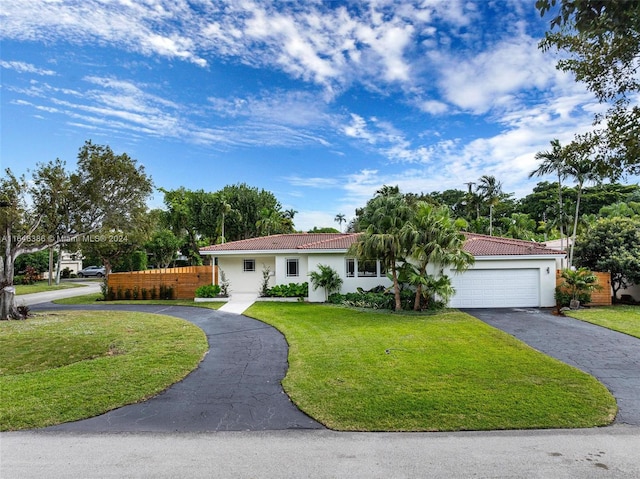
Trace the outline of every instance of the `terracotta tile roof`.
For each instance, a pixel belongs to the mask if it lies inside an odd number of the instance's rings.
[[[201,249],[202,252],[213,251],[268,251],[283,250],[306,249],[329,249],[346,250],[357,238],[358,234],[326,233],[299,233],[295,234],[282,234],[236,241],[222,244],[212,245]]]
[[[466,239],[464,249],[475,256],[500,256],[523,255],[565,255],[565,252],[546,247],[544,244],[530,241],[490,236],[471,233],[465,233]]]
[[[200,252],[266,251],[293,250],[330,250],[345,251],[358,239],[359,233],[342,234],[338,233],[298,233],[294,234],[284,234],[261,237],[208,246],[201,249]],[[564,255],[564,252],[546,247],[544,244],[529,241],[489,236],[471,233],[464,233],[466,237],[464,249],[476,256],[505,256],[528,255]]]

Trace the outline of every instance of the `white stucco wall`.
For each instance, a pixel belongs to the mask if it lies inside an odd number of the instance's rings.
[[[263,277],[263,270],[265,266],[269,267],[273,273],[275,270],[275,258],[271,256],[249,255],[243,256],[222,256],[218,258],[218,269],[224,271],[226,277],[229,282],[229,293],[231,297],[235,293],[246,293],[259,294],[262,285]],[[255,259],[255,272],[244,272],[244,259]],[[275,277],[271,275],[269,283],[270,288],[275,285]]]
[[[308,281],[308,255],[304,254],[284,254],[275,256],[275,269],[271,269],[275,271],[275,280],[274,285],[277,285],[293,283],[301,284]],[[298,259],[298,276],[287,276],[287,259]]]
[[[387,287],[391,285],[391,283],[386,276],[378,277],[346,277],[346,258],[343,253],[336,253],[332,254],[329,253],[325,254],[318,254],[310,255],[308,261],[308,271],[317,271],[319,264],[327,265],[334,269],[343,278],[343,283],[340,292],[343,294],[351,292],[356,292],[358,287],[368,290],[380,285]],[[324,290],[320,288],[314,291],[310,283],[309,292],[309,302],[325,302],[325,294]]]

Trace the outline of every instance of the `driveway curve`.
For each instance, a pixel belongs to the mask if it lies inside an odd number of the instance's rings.
[[[51,431],[96,432],[192,432],[306,429],[324,429],[321,425],[300,411],[283,391],[281,381],[286,375],[288,346],[283,335],[271,326],[241,315],[196,307],[124,305],[112,306],[106,305],[72,306],[48,303],[34,306],[33,310],[67,310],[71,309],[132,311],[162,314],[188,320],[205,331],[209,345],[209,351],[197,368],[184,379],[160,394],[144,402],[125,406],[96,417],[46,428]]]
[[[465,312],[519,339],[534,348],[592,375],[605,385],[616,399],[619,409],[614,423],[640,426],[640,339],[572,318],[552,315],[547,309],[464,309]]]

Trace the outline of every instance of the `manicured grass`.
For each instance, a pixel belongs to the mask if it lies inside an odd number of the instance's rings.
[[[616,411],[615,399],[595,378],[536,351],[510,336],[464,313],[451,311],[429,316],[391,314],[358,311],[335,306],[298,303],[255,303],[245,314],[273,325],[285,335],[289,344],[289,370],[282,384],[294,402],[306,413],[332,429],[364,431],[434,431],[589,427],[610,424]]]
[[[99,301],[102,296],[101,292],[87,295],[79,296],[68,298],[60,299],[53,301],[55,304],[72,305],[87,305],[91,304],[112,305],[128,305],[132,304],[141,305],[163,305],[200,307],[210,309],[218,309],[226,303],[222,302],[211,302],[197,303],[192,300],[130,300],[108,301]]]
[[[66,289],[78,287],[82,287],[82,284],[78,284],[67,282],[61,283],[58,285],[52,284],[54,285],[49,286],[47,281],[39,281],[31,285],[16,285],[16,295],[17,295],[46,292]]]
[[[184,320],[154,314],[111,312],[66,311],[62,312],[39,313],[25,321],[0,321],[0,431],[42,427],[94,416],[115,408],[152,397],[184,377],[197,366],[208,348],[206,337],[202,330]]]
[[[634,305],[615,305],[617,306],[599,307],[568,311],[564,314],[568,316],[588,322],[613,330],[617,331],[640,338],[640,306]]]

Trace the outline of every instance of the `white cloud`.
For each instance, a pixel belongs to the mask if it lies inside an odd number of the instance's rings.
[[[43,76],[51,76],[56,74],[55,71],[39,68],[33,65],[24,62],[16,61],[0,61],[0,67],[7,69],[15,70],[20,73],[31,73]]]

